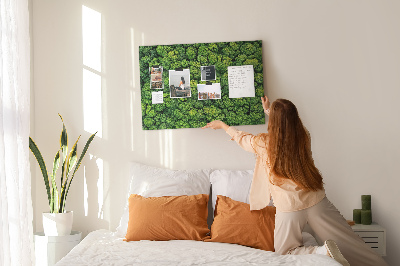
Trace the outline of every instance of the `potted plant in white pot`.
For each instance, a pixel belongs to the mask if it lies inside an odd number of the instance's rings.
[[[52,172],[48,172],[43,158],[37,146],[31,137],[29,137],[29,147],[36,158],[41,170],[46,188],[50,210],[50,212],[43,213],[43,225],[45,236],[54,236],[69,235],[71,232],[73,220],[73,212],[65,210],[66,199],[73,179],[77,170],[79,169],[81,162],[97,132],[91,135],[87,141],[79,158],[77,156],[77,145],[80,135],[68,154],[68,137],[63,118],[59,115],[63,124],[63,127],[60,138],[60,148],[57,152],[54,158]],[[56,176],[57,171],[61,163],[61,186],[59,191],[57,187]]]

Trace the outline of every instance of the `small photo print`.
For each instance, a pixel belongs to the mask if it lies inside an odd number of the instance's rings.
[[[198,85],[198,100],[208,100],[208,92],[201,92],[199,88],[200,85]]]
[[[163,83],[162,79],[163,67],[161,66],[157,66],[159,67],[150,67],[150,71],[151,79],[150,85],[151,89],[163,89]]]
[[[216,75],[215,66],[213,65],[211,66],[201,66],[201,81],[205,81],[216,80]]]
[[[151,89],[163,89],[163,82],[161,81],[157,81],[155,82],[151,82]]]
[[[163,72],[163,67],[161,66],[154,66],[150,68],[151,75],[152,74],[162,74]]]
[[[151,82],[158,82],[162,81],[162,74],[151,74]]]
[[[203,84],[199,84],[197,85],[198,95],[198,100],[207,100],[211,99],[213,100],[217,99],[221,99],[221,90],[220,83],[212,83],[211,85]]]
[[[190,70],[188,69],[185,69],[181,70],[169,70],[169,82],[170,94],[170,98],[186,98],[191,97],[190,78]]]

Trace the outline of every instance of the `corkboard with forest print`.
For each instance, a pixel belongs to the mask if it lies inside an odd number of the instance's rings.
[[[207,122],[214,120],[221,120],[231,126],[265,124],[265,117],[260,98],[264,95],[262,53],[262,41],[238,41],[232,42],[202,43],[146,46],[139,46],[139,55],[142,115],[142,129],[147,130],[174,129],[183,128],[197,128],[205,126]],[[229,98],[228,66],[242,66],[244,65],[252,65],[254,70],[254,77],[255,97]],[[186,93],[182,98],[172,98],[169,77],[169,70],[187,70],[188,68],[190,72],[189,84],[185,84],[190,90],[190,94]],[[197,84],[204,84],[211,85],[219,82],[221,94],[218,99],[208,100],[199,100],[199,94],[197,90]],[[205,66],[215,66],[215,80],[202,81],[201,70]],[[152,83],[150,73],[152,67],[163,69],[161,79],[162,85],[157,84],[156,90]],[[152,104],[152,95],[153,91],[163,91],[163,103]]]

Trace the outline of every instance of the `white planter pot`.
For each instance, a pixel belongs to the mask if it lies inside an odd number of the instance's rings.
[[[71,234],[73,219],[73,214],[72,210],[64,213],[42,213],[43,223],[44,234],[47,236],[62,236],[69,235]]]

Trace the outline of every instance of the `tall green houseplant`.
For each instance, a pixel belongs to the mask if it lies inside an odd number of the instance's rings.
[[[64,213],[66,200],[72,181],[89,147],[97,132],[91,135],[87,141],[79,158],[77,156],[77,145],[80,135],[68,154],[68,138],[66,128],[61,115],[59,115],[63,124],[63,127],[60,138],[60,148],[57,152],[54,158],[52,172],[48,172],[43,158],[39,149],[31,137],[29,137],[29,147],[36,159],[40,167],[43,177],[47,192],[50,210],[51,213]],[[60,191],[57,189],[56,174],[61,163],[61,187]]]

